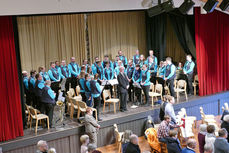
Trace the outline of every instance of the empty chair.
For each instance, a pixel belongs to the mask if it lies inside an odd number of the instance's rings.
[[[196,96],[197,91],[197,87],[199,83],[198,80],[198,75],[195,75],[194,78],[194,82],[192,84],[194,88],[194,95]]]
[[[202,124],[207,124],[214,123],[215,124],[216,123],[214,115],[205,115],[205,114],[202,107],[200,107],[200,112],[202,120]]]
[[[187,84],[185,80],[180,80],[176,82],[178,83],[177,84],[175,88],[175,92],[177,93],[177,101],[178,99],[179,101],[180,93],[184,92],[185,93],[186,101],[188,99],[187,94],[186,87],[187,89]]]
[[[152,92],[149,92],[149,96],[153,97],[152,98],[152,106],[153,108],[154,101],[154,97],[155,97],[157,101],[157,97],[161,97],[162,100],[162,94],[163,88],[161,84],[157,84],[156,83],[155,88]]]
[[[116,106],[117,102],[120,110],[120,103],[119,99],[115,98],[111,98],[111,95],[109,90],[104,90],[103,93],[103,98],[104,102],[103,109],[103,113],[105,111],[105,107],[107,103],[109,106],[109,111],[110,109],[110,104],[113,104],[114,108],[114,113],[116,113]]]
[[[122,144],[122,140],[124,133],[125,132],[119,132],[117,125],[117,124],[112,125],[114,126],[114,130],[115,134],[116,144],[118,147],[118,153],[121,153]]]
[[[37,133],[38,123],[39,120],[43,120],[46,119],[48,128],[49,130],[49,117],[47,115],[43,114],[37,114],[37,110],[30,106],[29,109],[31,119],[30,120],[30,128],[31,130],[32,122],[33,119],[36,120],[35,133]]]
[[[186,109],[185,108],[181,108],[182,113],[183,112],[185,120],[189,122],[193,122],[191,123],[195,125],[196,128],[197,121],[197,117],[195,116],[187,116]]]
[[[80,115],[81,112],[85,113],[87,108],[88,108],[87,104],[85,102],[81,101],[77,101],[74,99],[73,98],[73,103],[77,103],[78,105],[77,119],[79,119]],[[89,107],[91,108],[94,113],[95,111],[96,118],[95,116],[96,120],[98,120],[97,117],[97,110],[94,108]]]

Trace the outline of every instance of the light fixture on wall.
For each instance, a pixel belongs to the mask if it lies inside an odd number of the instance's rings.
[[[229,10],[229,0],[223,0],[219,6],[221,10],[225,11]]]
[[[205,10],[209,13],[213,12],[219,2],[218,0],[208,0],[205,4],[203,8],[205,9],[203,10]]]
[[[187,12],[189,12],[192,7],[193,9],[193,7],[195,4],[196,3],[191,0],[185,0],[179,8],[179,11],[183,14],[187,14]]]

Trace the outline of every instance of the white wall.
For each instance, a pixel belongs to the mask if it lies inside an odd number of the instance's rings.
[[[141,5],[141,0],[0,0],[0,15],[13,15],[34,14],[41,14],[58,13],[79,12],[105,11],[122,10],[133,10],[144,9]]]

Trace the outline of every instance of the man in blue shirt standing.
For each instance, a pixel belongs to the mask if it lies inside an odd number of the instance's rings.
[[[135,95],[137,98],[137,105],[140,104],[141,104],[141,88],[139,88],[140,86],[141,81],[142,77],[142,72],[140,68],[140,66],[138,63],[135,67],[135,69],[134,69],[132,78],[134,89]]]
[[[30,96],[33,103],[32,102],[32,106],[36,107],[35,106],[35,93],[34,88],[35,90],[35,84],[36,80],[35,79],[36,71],[35,70],[31,70],[30,73],[30,77],[28,81],[28,84]]]
[[[102,65],[104,69],[106,67],[106,63],[109,63],[109,67],[113,69],[113,64],[111,60],[109,60],[109,57],[110,56],[106,55],[105,54],[104,59],[102,62]]]
[[[42,90],[41,99],[42,104],[41,107],[41,112],[47,115],[48,115],[49,119],[49,122],[51,128],[52,126],[53,112],[55,103],[56,103],[55,99],[56,95],[53,90],[52,90],[50,86],[51,86],[51,81],[49,80],[48,79],[45,83],[45,85]]]
[[[36,77],[35,90],[35,95],[36,103],[35,101],[36,105],[36,109],[40,110],[41,106],[41,102],[42,90],[44,87],[44,82],[41,74],[37,73],[39,74],[36,74],[35,79]]]
[[[145,63],[142,68],[143,69],[142,72],[142,77],[141,84],[145,97],[146,102],[145,103],[144,105],[147,106],[149,106],[149,97],[150,83],[150,73],[148,69],[147,70],[147,66]]]
[[[113,70],[110,66],[110,63],[108,62],[105,63],[105,68],[103,70],[103,79],[108,81],[109,80],[113,80],[114,76],[114,74]],[[111,89],[113,89],[112,85],[108,84],[106,86],[105,84],[105,89],[109,89],[111,94],[111,97],[113,97],[113,90]]]
[[[76,89],[77,83],[77,79],[79,76],[80,72],[80,68],[78,64],[76,63],[75,58],[76,57],[71,57],[70,61],[71,59],[71,61],[68,65],[69,73],[69,77],[71,77],[71,88]]]
[[[65,79],[66,78],[65,88],[67,92],[69,89],[69,87],[70,79],[67,78],[70,78],[70,74],[67,64],[66,66],[66,61],[64,60],[61,61],[61,65],[58,70],[58,71],[60,75],[61,79]]]
[[[153,58],[154,64],[157,65],[158,63],[157,57],[155,56],[154,55],[154,51],[153,50],[149,50],[149,55],[146,62],[148,62],[146,64],[150,63],[149,62],[149,57]]]
[[[175,96],[174,89],[174,80],[176,76],[176,68],[174,64],[172,64],[172,60],[171,57],[167,57],[166,60],[167,65],[165,69],[164,80],[165,80],[168,85],[169,83],[169,88],[171,95],[172,96],[174,97]]]
[[[133,65],[133,60],[129,60],[128,65],[126,71],[125,71],[128,78],[129,84],[128,93],[129,97],[129,101],[132,101],[132,94],[131,90],[133,89],[133,83],[132,78],[134,69],[135,69]]]
[[[193,75],[195,64],[192,60],[192,56],[191,55],[187,55],[186,58],[187,61],[186,62],[183,68],[183,71],[184,73],[187,77],[188,89],[188,93],[191,95],[193,95],[193,88],[192,83],[193,79]]]
[[[123,54],[121,50],[118,51],[119,58],[122,62],[125,68],[127,67],[127,63],[128,65],[127,59]]]
[[[134,65],[139,64],[139,60],[140,56],[139,54],[139,50],[136,50],[136,53],[133,57],[133,63]]]
[[[31,97],[29,93],[29,80],[27,71],[24,71],[22,72],[23,78],[24,91],[26,95],[26,104],[31,105]]]
[[[94,102],[94,109],[95,107],[97,111],[97,115],[98,121],[102,121],[102,120],[99,115],[101,104],[101,95],[102,91],[99,84],[97,80],[98,80],[99,75],[97,74],[95,74],[94,79],[95,80],[90,81],[90,86],[92,95]]]
[[[97,62],[99,61],[99,57],[97,55],[94,59],[94,62],[91,67],[92,69],[93,74],[97,74],[96,73]]]

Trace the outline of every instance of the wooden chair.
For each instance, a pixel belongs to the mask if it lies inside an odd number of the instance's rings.
[[[73,119],[74,111],[75,110],[79,111],[78,110],[78,100],[77,102],[75,98],[68,98],[70,106],[70,118]],[[67,97],[66,96],[66,98],[67,98]]]
[[[109,108],[110,111],[110,104],[113,104],[114,108],[114,113],[116,113],[116,106],[117,102],[120,110],[120,100],[116,98],[111,98],[111,95],[109,90],[103,90],[103,98],[104,102],[103,109],[103,113],[105,110],[105,106],[108,102]]]
[[[76,95],[79,96],[80,94],[80,86],[78,86],[80,85],[76,86]]]
[[[76,101],[74,98],[73,100],[73,104],[76,104],[77,102],[78,106],[77,119],[79,119],[80,115],[81,112],[85,113],[87,108],[88,108],[88,107],[85,102],[81,101]],[[98,120],[97,115],[97,110],[94,108],[89,107],[91,108],[94,113],[95,111],[96,119],[97,120]]]
[[[117,124],[112,125],[114,126],[115,137],[116,139],[116,144],[118,147],[118,153],[121,153],[122,143],[122,138],[124,134],[124,132],[119,132],[117,125]]]
[[[73,97],[76,96],[75,92],[73,88],[70,88],[68,92],[67,90],[67,94],[69,97]]]
[[[49,117],[47,115],[43,114],[37,114],[37,110],[30,106],[29,109],[31,119],[30,120],[30,128],[31,130],[32,122],[33,119],[37,121],[36,122],[35,133],[37,133],[38,123],[39,120],[43,120],[46,119],[47,120],[48,130],[49,128]]]
[[[165,94],[167,95],[171,95],[169,87],[165,82],[164,91],[165,89]],[[177,84],[177,80],[174,80],[174,89],[175,89]]]
[[[177,101],[179,101],[180,93],[184,92],[185,93],[186,101],[188,99],[187,94],[186,87],[187,89],[187,84],[185,80],[181,80],[177,81],[177,84],[175,88],[175,92],[177,93]]]
[[[194,78],[194,82],[192,83],[194,90],[194,94],[196,97],[197,90],[198,89],[196,89],[199,84],[198,79],[198,75],[195,75]]]
[[[152,108],[154,104],[154,97],[155,97],[157,101],[157,97],[161,97],[161,99],[163,99],[162,96],[163,88],[161,84],[157,84],[156,83],[155,88],[152,92],[149,92],[149,96],[153,97],[152,98]]]
[[[202,120],[202,124],[208,124],[206,125],[211,124],[213,124],[211,123],[216,124],[215,116],[213,115],[205,115],[205,114],[202,107],[200,107],[200,112]]]
[[[167,146],[167,144],[162,142],[160,142],[161,149],[161,153],[168,153]]]
[[[224,103],[225,109],[225,110],[229,111],[229,108],[228,103]]]
[[[197,125],[197,117],[195,116],[187,116],[186,109],[185,108],[181,108],[182,113],[183,111],[185,121],[187,122],[187,121],[195,125],[192,127],[195,127],[196,129]]]

